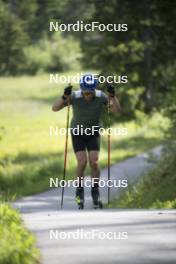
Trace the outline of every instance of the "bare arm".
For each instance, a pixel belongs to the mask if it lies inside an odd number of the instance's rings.
[[[72,87],[70,83],[64,90],[64,93],[62,97],[58,99],[55,102],[52,107],[53,112],[54,111],[58,111],[62,109],[69,104],[71,104],[71,95]]]
[[[53,105],[52,108],[53,111],[58,111],[64,108],[67,104],[68,103],[61,98],[60,98],[56,100]]]

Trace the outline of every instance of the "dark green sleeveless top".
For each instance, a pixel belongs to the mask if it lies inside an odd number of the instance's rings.
[[[103,91],[99,90],[95,90],[95,94],[94,98],[90,101],[86,101],[83,96],[81,90],[77,90],[72,93],[71,98],[73,113],[73,117],[71,121],[71,127],[74,128],[78,125],[83,125],[84,128],[95,126],[101,126],[101,117],[103,109],[107,103],[108,101],[107,97]]]

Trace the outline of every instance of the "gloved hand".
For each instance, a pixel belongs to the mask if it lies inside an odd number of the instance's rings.
[[[111,85],[108,85],[107,88],[107,92],[108,92],[110,97],[114,97],[115,95],[115,87]]]
[[[64,95],[63,93],[62,99],[65,101],[66,100],[68,96],[70,96],[72,92],[72,87],[70,83],[64,90]]]
[[[64,89],[64,95],[67,96],[71,95],[72,90],[72,86],[70,85],[68,86]]]

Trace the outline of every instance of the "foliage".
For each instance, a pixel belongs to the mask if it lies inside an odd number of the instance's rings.
[[[29,233],[24,226],[17,211],[13,209],[8,205],[4,203],[3,202],[0,206],[0,245],[1,243],[0,252],[0,264],[33,264],[38,263],[39,258],[39,254],[38,251],[35,247],[35,240],[32,234]]]
[[[90,1],[93,6],[92,10],[92,14],[84,19],[89,22],[96,21],[105,24],[112,23],[116,24],[123,23],[128,24],[128,31],[124,32],[110,32],[106,31],[102,32],[93,32],[88,35],[84,32],[84,38],[81,38],[81,41],[84,54],[84,65],[97,68],[105,75],[128,75],[128,85],[117,85],[118,88],[117,93],[119,95],[122,106],[123,112],[126,116],[133,117],[135,109],[139,109],[148,113],[156,108],[160,109],[163,105],[163,98],[166,94],[170,93],[171,89],[169,84],[175,80],[175,47],[176,35],[175,31],[176,17],[176,3],[172,1],[153,1],[149,0],[140,2],[136,0],[132,1],[128,0],[124,2],[120,0],[114,1]]]
[[[21,69],[21,65],[22,65],[24,59],[23,48],[27,45],[28,41],[28,37],[26,33],[23,28],[22,23],[18,17],[15,17],[15,15],[9,11],[6,5],[4,5],[0,0],[0,55],[0,75],[10,75],[8,74],[14,75],[18,73]]]
[[[33,74],[52,71],[53,72],[79,68],[79,60],[81,56],[80,46],[73,36],[64,36],[58,32],[55,34],[49,34],[49,21],[57,16],[60,17],[64,7],[64,4],[53,0],[49,3],[37,0],[27,1],[23,0],[7,1],[0,0],[0,51],[1,49],[0,58],[1,63],[0,70],[0,75],[17,75],[26,73],[29,74]]]
[[[64,38],[61,33],[57,32],[49,39],[46,37],[39,41],[36,45],[32,45],[24,49],[26,65],[25,63],[24,68],[24,72],[29,74],[33,74],[45,72],[55,72],[59,71],[59,72],[68,70],[79,69],[79,60],[81,56],[81,52],[79,44],[75,39],[71,36]]]
[[[132,186],[117,199],[112,202],[111,207],[126,208],[176,208],[176,202],[175,198],[176,192],[175,193],[176,171],[176,144],[172,142],[171,146],[167,145],[164,149],[163,154],[161,159],[155,168],[151,170],[147,175],[134,186]]]

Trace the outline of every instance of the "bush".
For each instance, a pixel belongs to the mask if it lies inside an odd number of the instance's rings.
[[[30,74],[34,74],[44,72],[50,72],[63,71],[79,69],[79,59],[81,56],[81,50],[79,45],[77,41],[71,36],[64,38],[60,32],[58,32],[52,35],[51,40],[46,37],[38,42],[37,44],[24,48],[25,59],[24,72]]]
[[[4,203],[3,202],[0,206],[0,260],[0,264],[31,264],[38,263],[39,255],[38,251],[35,247],[35,240],[33,236],[27,231],[23,225],[23,224],[17,211],[13,209],[8,205]]]

